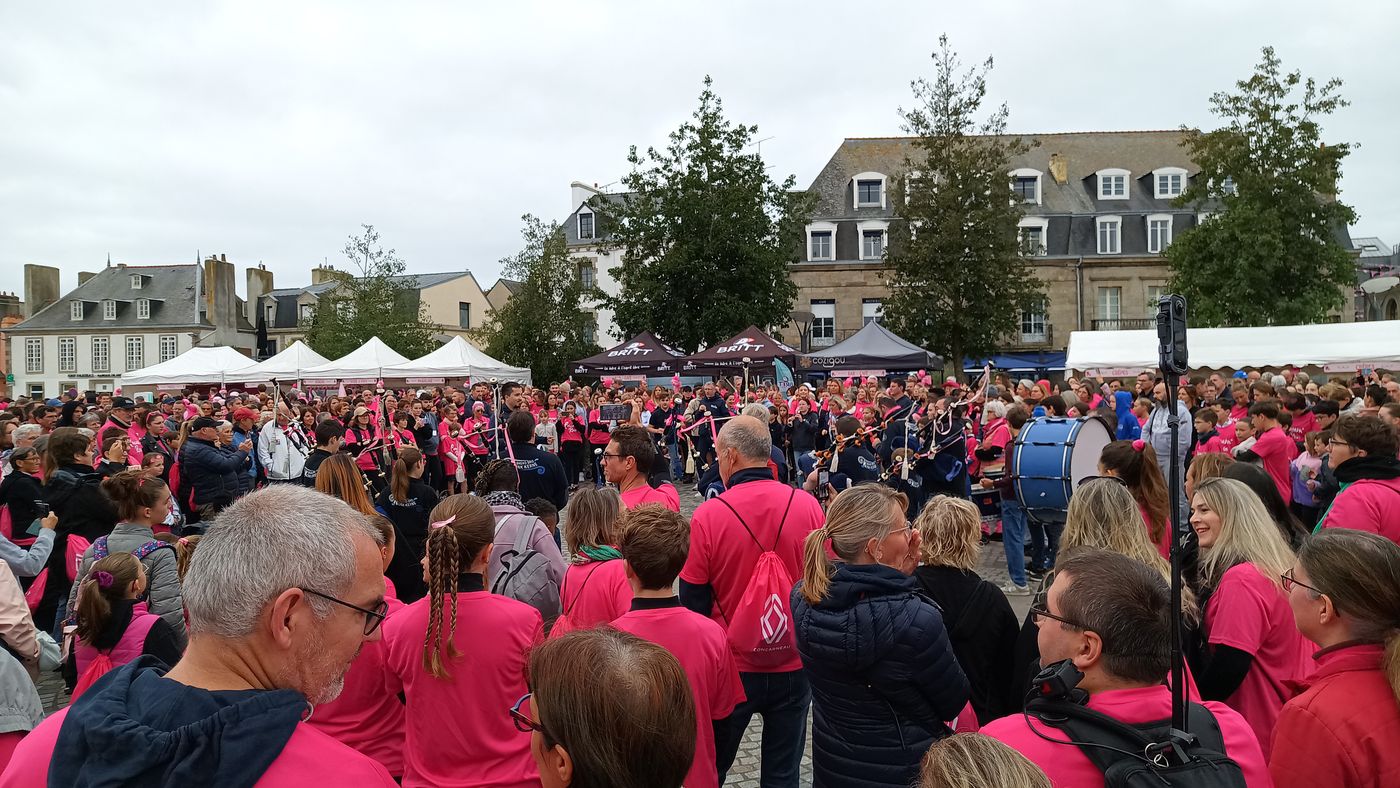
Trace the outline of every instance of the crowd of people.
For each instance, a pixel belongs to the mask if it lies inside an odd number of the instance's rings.
[[[1019,380],[989,373],[970,385],[915,375],[778,386],[722,378],[695,387],[502,383],[422,389],[194,391],[148,398],[66,391],[53,400],[5,402],[0,410],[0,638],[0,786],[170,784],[281,785],[316,777],[360,786],[715,786],[725,783],[753,717],[761,717],[761,785],[798,786],[810,720],[815,786],[1101,786],[1108,771],[1210,768],[1225,784],[1381,786],[1400,779],[1400,388],[1388,374],[1318,382],[1292,368],[1163,381],[1148,371],[1132,379]],[[1047,523],[1017,499],[1010,456],[1018,434],[1039,418],[1096,418],[1113,437],[1060,516]],[[1191,738],[1149,759],[1137,743],[1170,739],[1172,628],[1184,628]],[[61,672],[72,703],[46,719],[34,685],[42,670]],[[1000,541],[1009,580],[999,585],[982,578],[980,553]],[[1187,580],[1179,610],[1171,606],[1169,557],[1177,548]],[[1189,529],[1173,530],[1173,498]]]

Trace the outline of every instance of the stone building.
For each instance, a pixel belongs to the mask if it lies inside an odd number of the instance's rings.
[[[1007,338],[1003,351],[1064,351],[1071,331],[1146,328],[1154,326],[1155,305],[1170,278],[1163,253],[1177,236],[1209,218],[1209,214],[1174,202],[1200,170],[1189,159],[1178,130],[1025,135],[1032,148],[1012,162],[1007,175],[1024,212],[1018,233],[1034,259],[1036,275],[1045,283],[1042,307],[1021,313],[1019,331]],[[799,292],[793,308],[804,322],[789,325],[790,336],[801,336],[812,349],[834,344],[880,316],[888,290],[882,280],[883,256],[891,224],[900,220],[890,187],[904,173],[906,157],[913,157],[913,138],[854,138],[844,140],[810,187],[818,199],[800,259],[789,267]]]

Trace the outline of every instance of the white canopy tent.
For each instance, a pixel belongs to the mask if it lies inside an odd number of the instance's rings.
[[[302,373],[304,380],[330,380],[372,382],[383,377],[387,368],[406,363],[408,359],[390,348],[376,336],[370,339],[357,349],[334,361],[304,369]]]
[[[228,380],[253,381],[258,382],[276,380],[299,380],[308,369],[330,363],[327,359],[311,349],[299,340],[272,357],[245,368],[228,372]]]
[[[502,382],[510,381],[531,384],[531,373],[529,369],[514,367],[493,358],[460,336],[455,336],[439,348],[415,360],[383,369],[384,376],[396,378],[463,378],[478,382],[494,377]]]
[[[1246,367],[1267,367],[1298,366],[1400,369],[1400,321],[1368,321],[1364,322],[1308,325],[1188,329],[1189,366],[1193,369],[1238,369]],[[1159,362],[1156,330],[1125,330],[1121,331],[1073,331],[1070,335],[1066,366],[1074,370],[1155,368]]]
[[[249,357],[229,346],[195,347],[167,361],[123,374],[118,381],[122,387],[222,383],[228,381],[242,381],[246,379],[232,373],[247,368],[252,363]]]

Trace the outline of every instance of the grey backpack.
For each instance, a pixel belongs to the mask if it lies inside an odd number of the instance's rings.
[[[538,610],[547,625],[559,616],[561,606],[559,586],[549,577],[549,562],[545,556],[533,549],[530,543],[537,517],[522,515],[509,515],[502,524],[503,529],[512,518],[517,518],[518,530],[512,547],[501,555],[502,566],[491,583],[491,592],[528,604]]]

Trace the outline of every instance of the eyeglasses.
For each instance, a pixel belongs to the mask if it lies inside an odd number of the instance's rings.
[[[1324,593],[1318,589],[1295,579],[1293,575],[1293,568],[1282,573],[1281,578],[1283,590],[1287,593],[1292,591],[1294,586],[1300,586],[1310,590],[1319,595]]]
[[[1089,628],[1083,625],[1063,617],[1050,613],[1046,607],[1040,606],[1031,606],[1029,613],[1038,620],[1044,618],[1053,620],[1081,630],[1088,630]]]
[[[524,733],[536,731],[546,735],[543,726],[529,717],[526,711],[527,705],[532,697],[532,693],[526,693],[508,710],[517,730]]]
[[[600,455],[603,460],[614,459],[620,460],[627,456],[617,453],[609,453],[605,452]]]
[[[320,592],[299,586],[299,590],[357,611],[365,615],[365,622],[363,634],[367,637],[373,634],[380,626],[386,617],[388,608],[387,601],[381,600],[373,610],[361,607]]]
[[[1338,446],[1350,446],[1353,445],[1344,440],[1340,440],[1334,437],[1328,439],[1328,445],[1333,447]]]

